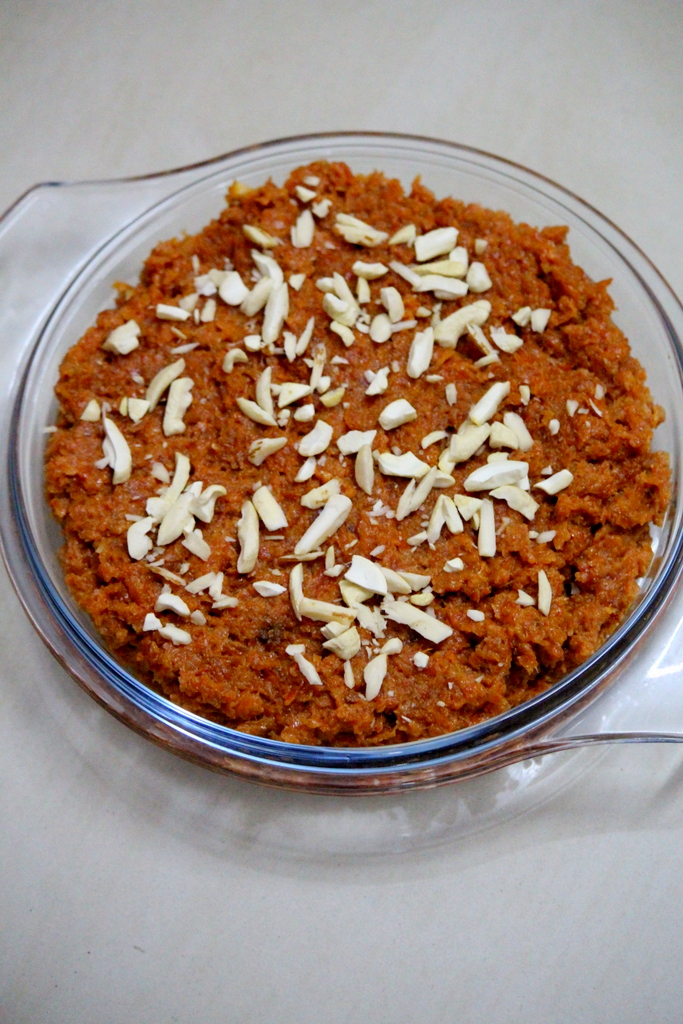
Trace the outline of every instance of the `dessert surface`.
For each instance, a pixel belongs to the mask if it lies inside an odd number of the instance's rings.
[[[63,563],[68,585],[116,656],[152,687],[191,711],[250,733],[300,743],[347,745],[393,743],[447,733],[500,713],[540,692],[593,653],[626,614],[651,559],[650,524],[660,522],[669,499],[668,457],[651,449],[652,432],[663,416],[647,392],[644,373],[614,321],[606,282],[594,283],[571,260],[564,229],[515,225],[506,214],[435,197],[417,181],[409,194],[379,173],[357,177],[343,164],[317,164],[295,170],[284,187],[231,188],[225,210],[201,234],[160,243],[147,259],[139,285],[118,284],[117,308],[105,311],[65,357],[56,391],[61,410],[45,456],[48,500],[64,531]]]

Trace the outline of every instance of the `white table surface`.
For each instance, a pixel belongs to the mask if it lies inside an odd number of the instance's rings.
[[[515,813],[493,814],[499,778],[399,798],[338,800],[267,791],[187,765],[129,732],[80,692],[37,639],[3,576],[0,627],[0,1023],[5,1024],[262,1024],[399,1024],[680,1022],[683,1015],[683,755],[675,748],[631,748],[572,756],[572,770]],[[0,209],[36,181],[137,175],[206,158],[252,142],[304,132],[347,128],[404,131],[461,141],[518,161],[566,185],[613,219],[646,251],[680,294],[683,288],[683,9],[679,2],[391,2],[192,2],[4,2],[0,9]]]

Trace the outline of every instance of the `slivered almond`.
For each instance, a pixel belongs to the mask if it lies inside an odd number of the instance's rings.
[[[391,569],[384,566],[380,566],[382,572],[385,578],[387,585],[387,592],[391,594],[397,593],[401,595],[407,595],[412,592],[410,586],[398,573]]]
[[[374,465],[371,447],[369,444],[363,444],[358,450],[355,462],[354,472],[356,482],[361,489],[370,496],[372,493],[374,482]]]
[[[373,247],[387,240],[389,234],[378,230],[359,219],[351,215],[343,213],[337,213],[335,220],[335,231],[339,234],[349,243],[362,245],[368,247]]]
[[[273,532],[287,527],[288,523],[284,512],[272,493],[267,487],[262,485],[254,493],[252,497],[253,505],[267,530]]]
[[[355,341],[355,336],[351,328],[337,321],[333,320],[330,326],[330,330],[338,335],[346,347],[351,347]]]
[[[380,566],[363,556],[353,554],[351,566],[345,574],[345,579],[373,593],[383,596],[387,594],[387,582]]]
[[[374,375],[368,387],[365,391],[366,396],[372,396],[384,393],[388,388],[388,379],[390,367],[381,367]]]
[[[348,497],[340,494],[331,496],[318,516],[305,532],[295,547],[294,554],[299,555],[307,554],[317,548],[334,534],[344,522],[351,511],[352,503]]]
[[[411,452],[407,452],[399,456],[389,453],[378,453],[376,457],[379,469],[384,475],[416,478],[420,479],[428,473],[431,467]]]
[[[531,329],[537,333],[543,333],[547,326],[551,313],[551,309],[542,308],[538,308],[532,311],[530,319]]]
[[[352,627],[327,640],[323,645],[324,648],[331,651],[343,660],[347,662],[359,652],[361,644],[360,636],[355,626]]]
[[[550,613],[553,595],[551,586],[545,571],[541,569],[538,573],[538,607],[542,614],[546,616]]]
[[[400,293],[393,285],[380,289],[380,301],[387,311],[390,320],[393,325],[399,322],[403,319],[405,309],[403,299]]]
[[[346,432],[339,437],[336,442],[338,449],[345,455],[354,454],[358,452],[362,446],[367,444],[371,446],[377,434],[377,430],[362,431],[356,430]]]
[[[397,261],[391,261],[389,265],[391,270],[392,270],[409,283],[415,289],[420,283],[422,279],[418,273],[410,267]]]
[[[190,312],[179,307],[168,304],[160,303],[156,305],[155,313],[158,319],[169,321],[187,321],[191,316]]]
[[[455,348],[459,339],[470,324],[481,326],[487,321],[491,311],[491,303],[487,300],[478,300],[468,305],[464,306],[439,322],[434,328],[435,339],[442,347]]]
[[[311,211],[306,208],[299,216],[291,229],[291,242],[293,247],[298,248],[308,248],[312,243],[315,230],[315,223]]]
[[[235,271],[229,271],[226,274],[218,290],[218,294],[225,303],[234,306],[240,305],[248,296],[249,290],[245,285],[239,273]]]
[[[454,464],[467,461],[487,440],[490,434],[490,425],[485,423],[477,427],[473,423],[466,421],[459,428],[457,433],[451,437],[448,453],[449,460]]]
[[[510,392],[510,381],[494,383],[472,408],[469,414],[470,420],[477,426],[481,426],[495,414],[504,398],[508,396]]]
[[[396,622],[406,625],[424,638],[436,644],[440,643],[452,635],[454,631],[451,627],[409,603],[395,601],[383,607],[386,617]]]
[[[194,386],[194,381],[188,377],[180,377],[171,382],[163,420],[163,431],[166,436],[172,436],[184,433],[186,426],[184,422],[184,416],[192,402],[191,390]]]
[[[411,478],[405,488],[400,498],[396,511],[396,519],[399,523],[410,514],[412,510],[412,503],[417,485],[416,478]]]
[[[499,422],[494,422],[491,426],[490,434],[488,439],[490,447],[496,449],[504,447],[515,449],[518,447],[518,436],[512,429]]]
[[[132,457],[128,443],[118,427],[114,422],[103,414],[103,423],[105,434],[102,444],[103,452],[108,464],[113,469],[112,484],[117,485],[126,482],[130,477],[132,470]]]
[[[261,334],[265,345],[273,344],[278,338],[289,310],[289,296],[287,282],[273,286],[266,303]]]
[[[141,329],[135,320],[129,320],[109,333],[102,346],[103,349],[123,355],[128,354],[139,346],[139,342],[138,338],[141,332]]]
[[[492,282],[484,264],[478,261],[475,261],[471,263],[466,276],[466,282],[471,292],[480,293],[489,290],[492,286]]]
[[[316,192],[302,185],[296,185],[295,190],[296,194],[300,201],[306,203],[316,198]]]
[[[266,304],[275,286],[275,281],[270,276],[264,276],[257,282],[243,301],[240,306],[240,311],[248,317],[252,317],[262,310]]]
[[[304,657],[305,645],[301,644],[299,645],[288,645],[285,649],[285,653],[292,657],[307,682],[312,685],[322,685],[322,681],[317,671],[311,662]]]
[[[480,511],[480,521],[478,533],[478,550],[480,557],[494,557],[496,552],[496,538],[494,508],[493,503],[490,499],[483,499]]]
[[[455,227],[441,227],[428,232],[423,235],[416,237],[414,245],[416,260],[421,263],[451,251],[457,243],[458,231]]]
[[[462,297],[467,294],[468,288],[467,284],[458,278],[446,277],[441,275],[431,274],[420,278],[418,284],[414,286],[414,290],[419,293],[433,292],[437,298],[448,300]]]
[[[331,442],[333,434],[333,429],[331,425],[322,420],[317,420],[314,428],[299,441],[298,448],[299,454],[304,457],[309,457],[318,455],[325,451]]]
[[[397,399],[385,407],[380,414],[379,418],[379,422],[384,430],[394,429],[417,418],[417,412],[413,406],[405,399]]]
[[[507,460],[502,461],[490,462],[473,471],[464,481],[464,486],[467,491],[475,491],[488,490],[508,484],[518,484],[525,479],[528,473],[528,464],[524,462]]]
[[[376,343],[381,344],[389,340],[392,334],[390,317],[386,314],[378,314],[373,319],[370,325],[370,338]]]
[[[424,331],[416,332],[412,341],[407,364],[407,373],[410,378],[417,379],[428,370],[433,355],[434,341],[434,333],[433,329],[430,325]]]
[[[313,390],[310,385],[297,382],[286,382],[281,387],[278,397],[278,408],[283,408],[309,395]]]
[[[327,408],[334,408],[342,401],[346,392],[346,388],[343,385],[333,390],[326,392],[321,398],[322,404]]]
[[[518,350],[523,344],[523,339],[515,334],[509,334],[501,327],[491,327],[490,334],[492,340],[498,348],[507,353],[511,354]]]
[[[99,422],[101,415],[101,408],[99,402],[95,399],[91,399],[85,407],[80,417],[81,420],[85,422]]]
[[[368,662],[365,666],[363,672],[364,681],[366,685],[365,698],[368,701],[374,700],[378,696],[387,673],[387,654],[379,654]]]
[[[309,491],[300,499],[303,506],[307,508],[317,510],[323,507],[332,495],[341,493],[340,481],[336,478],[333,478],[322,485]],[[330,569],[330,566],[325,567]]]
[[[407,224],[396,231],[389,240],[389,245],[408,244],[413,244],[417,235],[417,231],[415,225],[411,224]]]
[[[297,342],[296,349],[296,355],[300,356],[304,355],[310,342],[315,324],[315,317],[310,317],[304,329]]]
[[[572,483],[574,478],[572,473],[565,469],[555,473],[545,480],[534,485],[535,487],[544,491],[549,495],[555,495],[567,487]]]
[[[255,225],[243,225],[243,232],[248,239],[263,248],[273,248],[281,243],[281,240]]]
[[[529,520],[533,520],[539,504],[532,498],[528,492],[513,484],[508,484],[492,489],[489,496],[505,501],[510,508],[521,513]]]
[[[421,276],[426,276],[431,274],[435,274],[444,277],[449,277],[460,278],[464,277],[467,271],[468,265],[465,260],[456,260],[451,257],[444,260],[440,260],[419,265],[415,265],[412,269]]]
[[[385,275],[388,271],[388,267],[379,262],[375,263],[368,263],[358,260],[352,266],[353,272],[359,277],[368,280],[373,280]]]
[[[257,403],[242,397],[237,397],[236,402],[241,411],[250,419],[254,422],[261,425],[266,426],[276,427],[277,423],[273,415],[266,413]]]
[[[513,431],[517,437],[517,448],[522,451],[526,452],[532,448],[534,443],[532,438],[521,416],[513,412],[505,412],[503,419],[504,425]]]
[[[163,394],[175,379],[181,375],[185,368],[185,361],[181,358],[175,362],[164,367],[153,377],[146,391],[145,398],[150,404],[149,412],[154,410]]]
[[[259,546],[259,518],[253,502],[248,500],[242,504],[241,515],[237,525],[237,533],[240,550],[237,565],[237,572],[243,574],[251,572],[255,567],[258,558]]]

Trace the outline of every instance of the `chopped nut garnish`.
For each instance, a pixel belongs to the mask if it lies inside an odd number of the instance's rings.
[[[490,331],[490,335],[493,342],[503,351],[510,354],[518,350],[523,344],[523,339],[515,334],[509,334],[502,328],[491,327]]]
[[[267,232],[256,226],[250,225],[243,225],[243,232],[248,239],[263,248],[273,248],[281,243],[281,240],[271,235]]]
[[[389,240],[390,245],[406,244],[410,245],[415,241],[417,233],[415,225],[411,224],[407,224],[396,231]]]
[[[310,553],[331,537],[344,522],[348,516],[352,506],[351,500],[345,496],[340,494],[331,496],[317,518],[308,528],[294,549],[294,555],[300,555]]]
[[[546,328],[551,314],[551,310],[542,308],[539,308],[532,311],[530,321],[532,330],[537,333],[542,333]]]
[[[113,469],[112,484],[117,485],[126,482],[130,477],[132,469],[132,459],[130,449],[124,436],[113,421],[104,415],[102,416],[105,434],[102,444],[105,462]]]
[[[335,230],[349,243],[372,247],[380,244],[388,238],[387,233],[377,230],[363,221],[351,215],[339,212],[336,216]]]
[[[299,186],[295,186],[295,191],[297,196],[302,202],[306,203],[316,198],[316,192],[304,186],[297,185]]]
[[[417,379],[428,370],[433,355],[434,343],[434,333],[431,326],[422,331],[416,333],[411,344],[407,365],[407,373],[410,378]]]
[[[471,292],[480,293],[489,290],[492,286],[492,282],[484,264],[477,261],[471,263],[467,273],[466,282]]]
[[[560,429],[560,424],[559,420],[552,418],[549,423],[548,426],[549,433],[552,435],[556,435]]]
[[[190,312],[179,307],[161,303],[156,306],[156,317],[163,320],[178,321],[185,321],[190,318]]]
[[[458,231],[455,227],[444,227],[435,229],[415,238],[414,248],[416,260],[421,263],[451,251],[457,243]]]
[[[390,338],[392,334],[390,317],[386,314],[378,314],[373,319],[370,326],[370,336],[373,341],[379,344],[386,342]]]
[[[374,374],[368,387],[365,391],[366,396],[372,396],[384,393],[388,387],[389,367],[383,367]]]
[[[471,409],[469,415],[470,420],[477,426],[481,426],[495,415],[501,403],[510,393],[510,381],[494,383],[484,395]]]
[[[326,450],[332,440],[333,432],[332,426],[322,420],[317,420],[313,429],[299,441],[298,447],[298,451],[301,456],[306,457],[315,456],[320,454]]]
[[[192,642],[192,637],[190,633],[172,624],[169,624],[158,627],[157,631],[164,639],[168,639],[175,645],[186,645]]]
[[[538,607],[542,614],[546,616],[550,613],[553,595],[551,586],[547,576],[544,570],[539,570],[538,577]]]
[[[396,622],[406,625],[424,638],[436,644],[440,643],[452,635],[453,631],[451,627],[411,604],[396,601],[385,606],[384,610],[386,617]]]
[[[426,463],[410,452],[397,456],[392,453],[383,452],[376,455],[377,464],[381,472],[385,475],[416,478],[421,478],[427,474],[431,467]]]
[[[380,691],[388,668],[387,657],[385,654],[379,654],[368,662],[365,667],[363,673],[363,677],[366,685],[365,698],[368,701],[375,699]]]
[[[242,504],[241,517],[237,525],[237,534],[240,547],[240,553],[237,564],[237,572],[243,574],[251,572],[255,567],[259,550],[259,518],[253,502],[248,500]]]
[[[517,592],[518,596],[515,603],[523,607],[529,607],[534,606],[536,602],[532,596],[523,591],[520,588]]]
[[[293,658],[307,682],[312,685],[322,685],[322,681],[315,667],[304,657],[305,645],[301,644],[297,645],[290,645],[285,648],[285,653]]]
[[[311,211],[306,208],[300,215],[291,229],[291,239],[292,245],[296,248],[308,248],[312,243],[315,230],[315,223]]]
[[[417,412],[411,404],[405,399],[397,399],[385,407],[380,414],[379,418],[379,422],[384,430],[394,429],[417,418]]]
[[[373,280],[385,275],[388,271],[388,267],[381,263],[366,263],[358,259],[352,266],[353,272],[359,277],[369,280]]]
[[[183,418],[192,401],[191,391],[194,386],[194,381],[188,377],[181,377],[176,379],[171,383],[163,420],[163,431],[166,436],[174,436],[185,432],[186,428]]]
[[[473,621],[477,622],[481,622],[485,620],[485,614],[479,610],[475,609],[467,609],[466,615]]]
[[[520,396],[521,400],[524,405],[528,405],[531,398],[531,394],[530,389],[528,385],[523,384],[519,386]]]
[[[173,381],[181,375],[185,368],[185,361],[181,358],[175,362],[164,367],[157,373],[148,386],[145,396],[145,400],[149,402],[149,411],[152,412],[156,407],[164,392],[169,388]]]
[[[286,588],[279,584],[269,581],[256,581],[253,585],[258,594],[263,597],[271,597],[278,596],[286,592]]]
[[[565,469],[553,474],[545,480],[535,484],[536,488],[544,490],[549,495],[555,495],[570,485],[573,480],[573,475],[570,471]]]
[[[128,354],[139,346],[139,342],[138,338],[141,332],[141,329],[135,320],[130,320],[116,328],[108,335],[102,346],[106,350],[115,352],[122,355]]]
[[[86,405],[80,417],[81,420],[85,422],[99,422],[101,415],[101,410],[99,402],[93,398]]]
[[[265,486],[260,486],[254,493],[252,497],[253,505],[267,530],[271,532],[286,528],[288,524],[286,517],[282,509],[270,490]]]
[[[470,325],[482,326],[487,320],[491,311],[491,303],[487,300],[478,300],[468,305],[464,306],[439,322],[434,329],[435,340],[443,347],[455,348],[460,337],[465,333]]]
[[[392,324],[396,324],[402,320],[405,311],[403,299],[400,293],[395,287],[390,286],[380,289],[380,301],[387,311],[390,320]]]

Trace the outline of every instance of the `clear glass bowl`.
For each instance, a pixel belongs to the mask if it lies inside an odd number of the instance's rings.
[[[355,133],[311,136],[277,141],[237,152],[196,167],[129,182],[103,182],[71,187],[75,233],[86,208],[96,211],[97,227],[62,265],[65,288],[59,299],[16,332],[17,358],[3,386],[10,392],[0,522],[4,557],[17,592],[39,634],[77,681],[110,712],[149,739],[194,762],[256,781],[315,792],[364,794],[430,786],[475,775],[542,753],[613,739],[680,739],[679,734],[620,732],[575,733],[583,711],[619,679],[641,677],[645,688],[663,661],[652,661],[653,635],[676,667],[672,642],[678,635],[679,610],[671,610],[683,561],[680,491],[683,450],[683,309],[657,270],[624,234],[584,202],[550,181],[499,158],[455,144],[406,136]],[[62,536],[45,503],[43,489],[44,428],[55,421],[56,406],[53,391],[62,357],[104,307],[112,304],[112,282],[137,279],[144,258],[159,240],[202,228],[221,209],[226,189],[234,179],[257,186],[269,177],[281,183],[295,166],[317,159],[343,160],[360,174],[379,169],[409,185],[417,175],[439,196],[450,195],[510,213],[514,219],[536,225],[567,224],[573,259],[595,279],[612,278],[611,293],[618,309],[615,318],[647,372],[652,395],[666,410],[666,420],[656,433],[655,446],[670,453],[674,496],[664,524],[654,537],[655,557],[630,616],[591,659],[535,699],[480,725],[437,738],[379,748],[325,748],[294,745],[250,736],[212,723],[177,707],[139,682],[112,658],[86,617],[74,603],[64,583],[57,555]],[[31,206],[36,193],[31,193],[0,221],[0,258],[4,233],[9,252],[20,237],[24,264],[30,266],[31,246],[50,245]],[[109,208],[124,192],[130,220],[113,233]],[[12,235],[22,217],[21,231]]]

